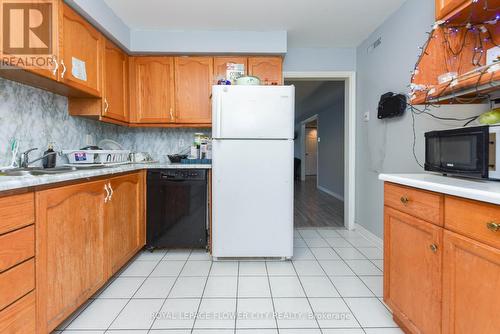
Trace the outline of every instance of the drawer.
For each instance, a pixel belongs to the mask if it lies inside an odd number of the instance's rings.
[[[406,213],[410,215],[427,221],[436,225],[443,226],[443,195],[436,193],[386,182],[384,185],[384,204],[395,209]]]
[[[0,274],[0,311],[6,307],[30,292],[35,289],[35,260],[31,259]]]
[[[0,273],[34,256],[35,250],[35,236],[34,225],[32,225],[0,236]]]
[[[470,238],[500,249],[500,205],[497,205],[450,196],[445,196],[445,228],[456,232]]]
[[[35,329],[36,314],[35,311],[35,293],[32,292],[0,312],[0,333],[5,334],[35,334]]]
[[[35,220],[34,201],[34,194],[32,193],[2,197],[0,197],[0,235],[10,231],[12,231],[28,225],[34,224]]]

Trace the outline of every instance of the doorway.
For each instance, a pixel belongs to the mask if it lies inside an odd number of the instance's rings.
[[[350,230],[355,229],[355,191],[356,187],[355,180],[355,157],[356,135],[356,73],[353,71],[314,71],[310,72],[284,72],[285,81],[299,81],[324,80],[342,81],[345,87],[344,102],[344,127],[343,142],[344,157],[343,161],[344,183],[343,187],[344,191],[342,198],[343,215],[342,219],[344,227]],[[305,130],[297,133],[298,141],[298,145],[302,146],[301,152],[304,152],[305,140]],[[302,159],[301,170],[301,179],[305,179],[305,168],[304,159]],[[318,141],[322,140],[319,137]]]
[[[317,176],[318,172],[318,119],[316,115],[315,119],[305,123],[305,144],[304,142],[305,150],[305,157],[304,161],[305,165],[305,172],[306,176]]]

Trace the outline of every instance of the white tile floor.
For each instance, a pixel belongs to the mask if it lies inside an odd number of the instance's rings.
[[[356,232],[333,228],[318,229],[296,229],[295,234],[295,249],[293,261],[284,262],[262,261],[242,261],[212,262],[204,251],[173,250],[141,253],[98,294],[57,329],[56,333],[72,334],[189,334],[230,334],[390,334],[403,333],[393,321],[390,313],[382,301],[382,274],[383,252],[372,242]]]

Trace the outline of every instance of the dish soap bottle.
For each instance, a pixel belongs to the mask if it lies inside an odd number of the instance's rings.
[[[43,154],[44,157],[42,161],[43,168],[55,168],[56,164],[57,155],[53,148],[53,144],[49,144],[47,151],[46,150]]]

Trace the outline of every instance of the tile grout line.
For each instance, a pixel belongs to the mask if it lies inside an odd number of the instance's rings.
[[[234,334],[236,334],[237,326],[238,310],[239,288],[239,283],[240,265],[240,261],[237,261],[238,268],[237,269],[237,275],[236,282],[237,280],[236,289],[236,309],[235,313],[234,330]]]
[[[299,275],[293,262],[292,260],[292,267],[293,267],[298,279],[305,296],[306,299],[311,310],[317,325],[321,334],[323,334],[323,331],[318,320],[312,305],[310,301],[307,293],[303,285]],[[324,272],[323,268],[322,269]]]
[[[195,328],[196,323],[198,320],[198,316],[204,297],[206,287],[208,283],[208,280],[210,276],[213,266],[214,261],[212,259],[211,262],[209,270],[207,275],[206,278],[202,293],[200,299],[195,315],[195,319],[194,321],[191,329],[190,332],[192,334]]]
[[[357,318],[352,310],[346,302],[345,299],[335,285],[331,278],[323,267],[318,259],[317,259],[315,254],[313,252],[313,255],[322,269],[325,273],[327,278],[338,292],[340,297],[346,306],[349,310],[356,321],[364,332],[363,326]],[[353,272],[356,276],[356,274],[341,257],[341,261],[345,263]],[[326,242],[322,235],[317,232],[320,236]],[[335,251],[332,246],[332,249],[335,253]]]
[[[155,266],[148,275],[137,289],[130,298],[117,315],[110,323],[104,333],[105,333],[109,331],[113,323],[115,322],[126,307],[133,299],[133,298],[146,281],[147,279],[151,277],[151,275],[158,266],[159,266],[163,259],[169,251],[167,251],[163,256],[157,263]],[[136,259],[131,263],[135,263],[137,259]],[[154,323],[154,319],[153,322],[151,323]]]
[[[192,249],[191,249],[189,254],[177,276],[174,281],[167,295],[159,309],[158,312],[161,312],[162,309],[171,293],[183,270],[187,263],[192,252]],[[156,322],[157,318],[155,318],[151,324],[148,330],[148,333],[151,332],[155,322]],[[164,257],[160,260],[160,263],[165,258],[169,251],[168,250]]]
[[[99,299],[98,296],[102,294],[105,289],[109,288],[110,285],[117,280],[124,271],[134,263],[137,261],[138,255],[136,255],[143,251],[141,248],[141,251],[136,254],[132,259],[127,262],[126,267],[124,266],[115,274],[110,278],[110,282],[104,287],[99,295],[95,298],[91,297],[92,301],[85,306],[78,314],[75,318],[70,321],[64,328],[63,331],[67,329],[88,307]],[[132,298],[115,298],[118,299],[128,299],[127,303],[124,305],[117,315],[110,323],[103,333],[106,333],[109,329],[109,327],[116,319],[121,313],[125,307],[129,303]],[[136,276],[139,277],[145,277],[143,282],[136,291],[138,290],[149,276]],[[158,261],[157,265],[153,268],[151,272],[157,267],[160,261]],[[100,298],[103,299],[105,298]]]
[[[270,281],[270,277],[267,264],[267,260],[263,263],[265,264],[266,274],[267,279],[269,288],[270,296],[273,308],[273,316],[275,321],[277,333],[279,334],[280,332],[280,330],[277,317],[277,313],[274,301],[271,285]]]

